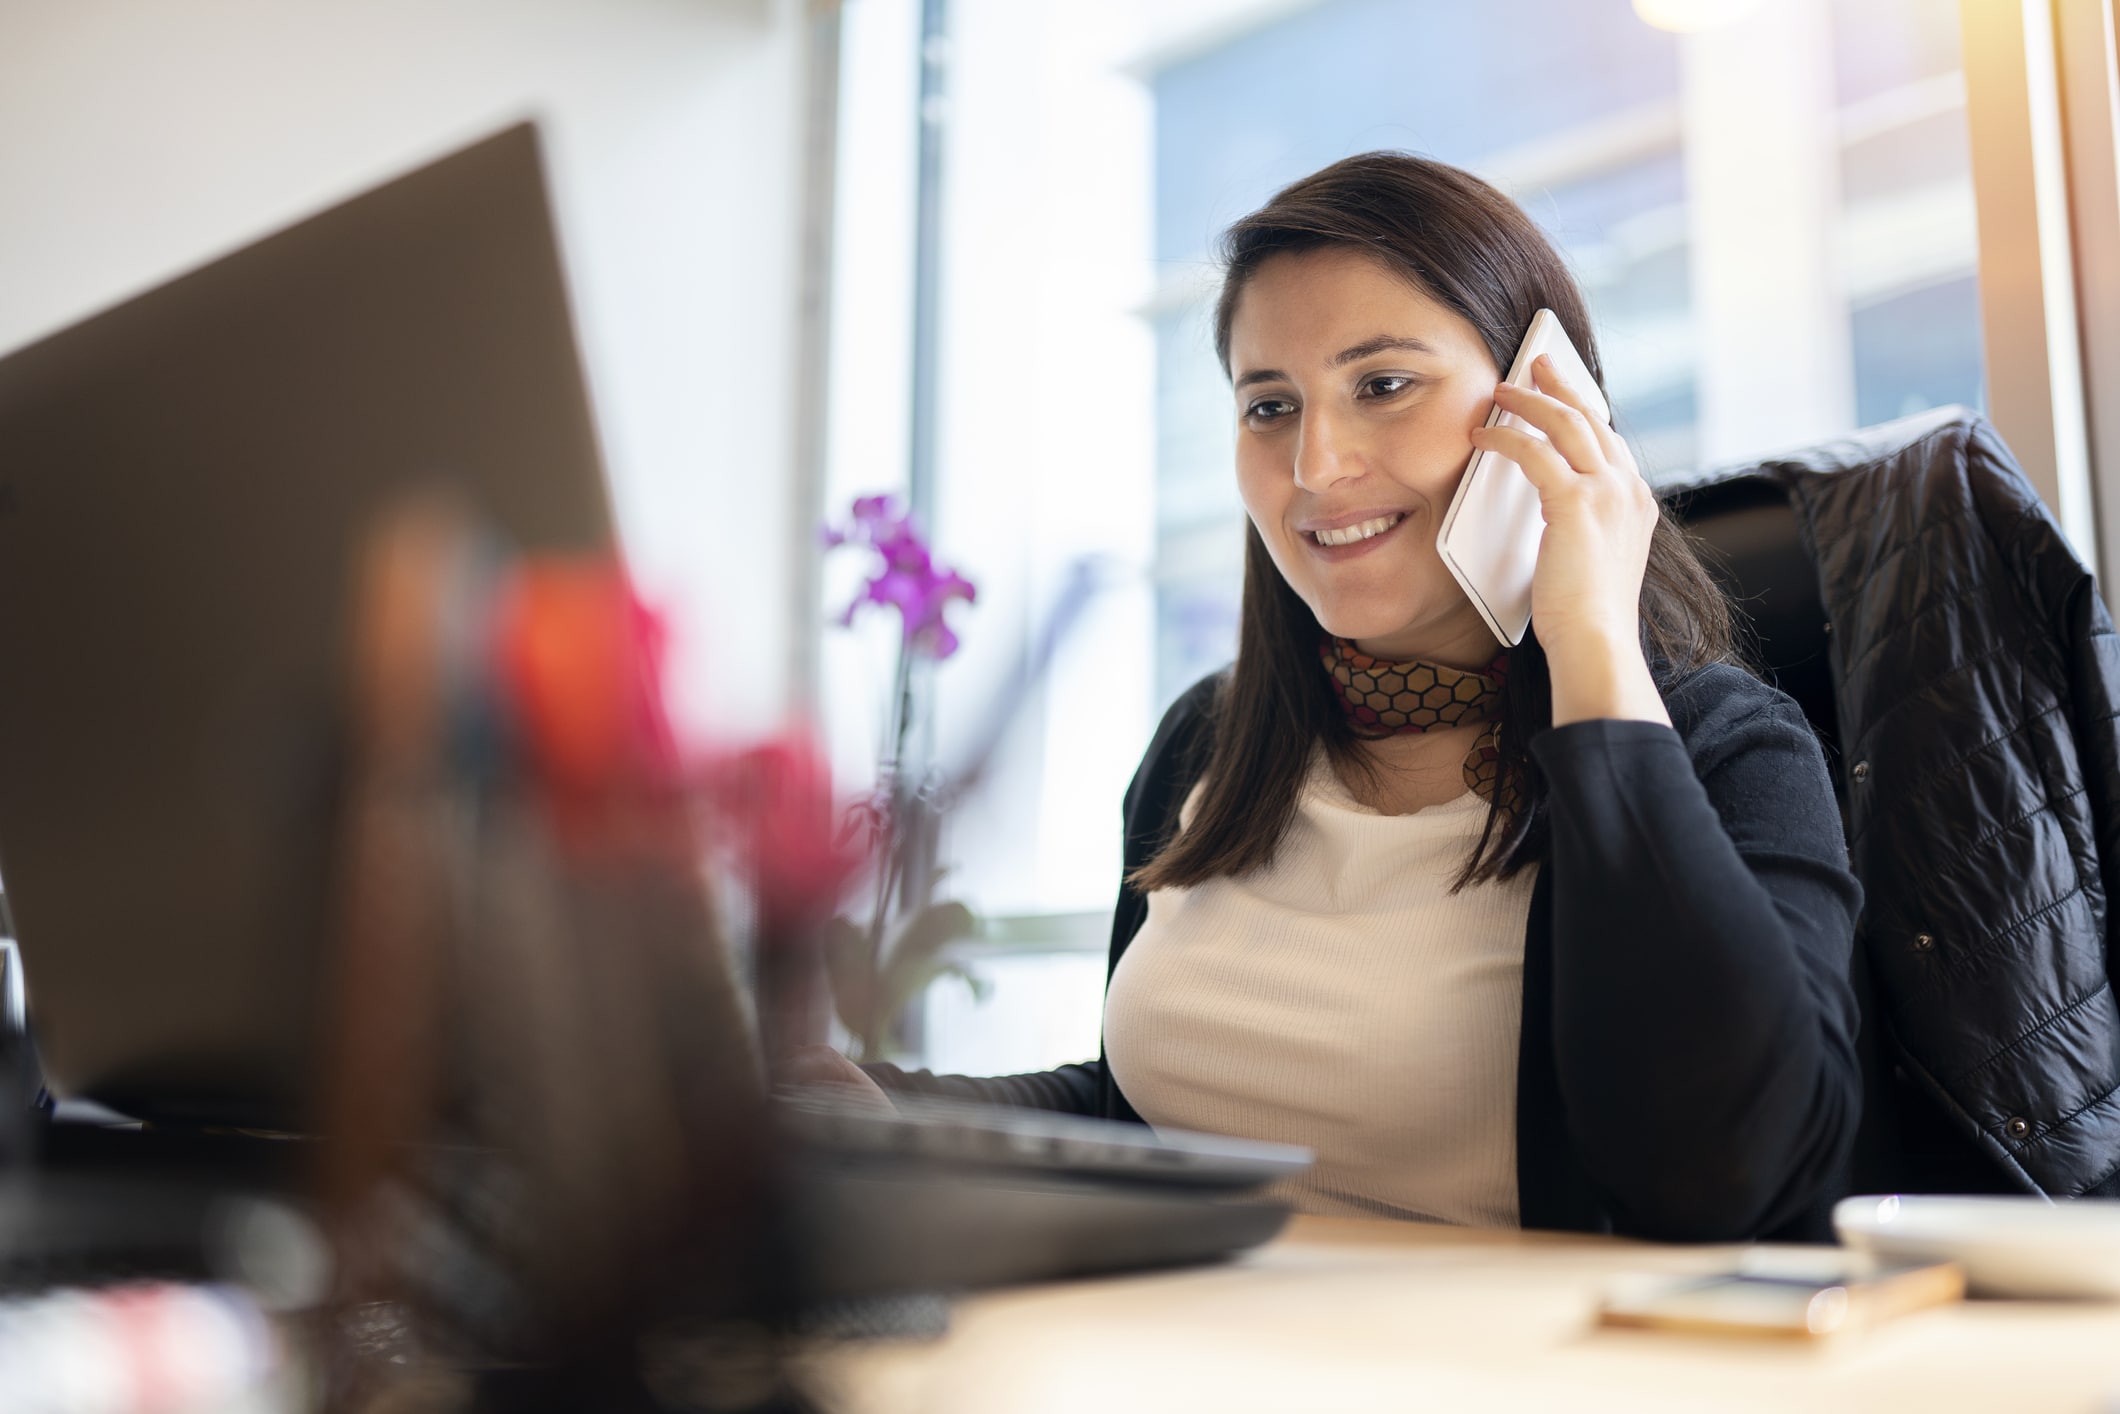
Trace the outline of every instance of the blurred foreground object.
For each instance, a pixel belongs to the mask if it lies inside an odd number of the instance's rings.
[[[0,1409],[12,1414],[270,1414],[295,1407],[295,1384],[283,1334],[273,1328],[250,1296],[238,1288],[139,1282],[97,1289],[65,1288],[0,1302]]]
[[[775,1332],[792,1308],[784,1225],[775,1204],[760,1071],[706,880],[690,791],[661,706],[659,628],[609,559],[504,566],[447,506],[408,507],[375,535],[359,574],[351,681],[355,743],[341,869],[341,932],[321,1185],[339,1275],[324,1358],[333,1409],[774,1409],[800,1407],[780,1379]]]
[[[850,883],[868,860],[870,842],[837,824],[838,809],[822,749],[806,728],[796,727],[756,746],[705,759],[692,771],[716,844],[746,885],[752,908],[750,948],[762,1051],[770,1078],[778,1081],[788,1060],[804,1048],[824,1043],[829,1025],[830,993],[825,957],[828,923]]]
[[[230,1158],[221,1140],[129,1129],[103,1132],[105,1162],[83,1161],[94,1136],[56,1135],[38,1170],[23,1169],[0,1180],[0,1412],[19,1414],[289,1414],[311,1408],[308,1333],[329,1278],[330,1260],[317,1230],[295,1205],[258,1189],[265,1168]]]
[[[1971,1292],[1978,1297],[2120,1301],[2120,1205],[2094,1202],[2056,1203],[2037,1196],[1858,1195],[1841,1200],[1832,1211],[1836,1233],[1847,1247],[1897,1261],[1950,1261],[1964,1267]]]
[[[1966,1290],[1965,1270],[1951,1262],[1886,1263],[1866,1253],[1786,1247],[1756,1247],[1743,1252],[1729,1270],[1675,1277],[1665,1274],[1626,1277],[1608,1287],[1597,1314],[1601,1325],[1719,1336],[1813,1339],[1853,1335],[1900,1316],[1963,1300]]]

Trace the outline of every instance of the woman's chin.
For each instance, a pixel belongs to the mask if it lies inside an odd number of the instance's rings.
[[[1404,581],[1412,576],[1401,576],[1398,583],[1384,582],[1365,586],[1345,585],[1312,585],[1313,592],[1303,595],[1321,627],[1340,638],[1364,638],[1398,634],[1415,625],[1446,617],[1433,597],[1411,591],[1417,587]]]
[[[1454,636],[1459,630],[1457,609],[1470,610],[1454,583],[1436,563],[1432,575],[1419,569],[1388,568],[1385,573],[1362,576],[1367,583],[1312,584],[1313,592],[1304,596],[1321,628],[1336,637],[1357,641]]]
[[[1347,612],[1316,615],[1323,630],[1336,637],[1353,641],[1363,641],[1402,636],[1408,628],[1411,616],[1393,618],[1365,612]]]
[[[1323,630],[1337,638],[1380,647],[1385,656],[1445,655],[1476,658],[1483,652],[1491,654],[1496,644],[1469,604],[1461,601],[1450,611],[1440,611],[1436,605],[1402,604],[1392,608],[1371,603],[1313,605],[1313,615]]]

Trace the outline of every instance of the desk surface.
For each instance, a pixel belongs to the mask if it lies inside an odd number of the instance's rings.
[[[1591,1324],[1597,1296],[1621,1274],[1725,1269],[1737,1249],[1666,1247],[1599,1238],[1480,1231],[1378,1221],[1299,1217],[1279,1240],[1224,1266],[988,1292],[957,1303],[950,1333],[940,1341],[849,1346],[819,1359],[814,1373],[833,1408],[849,1414],[1108,1414],[1136,1411],[1291,1411],[1437,1408],[1762,1409],[2076,1410],[2120,1414],[2120,1304],[1973,1302],[1906,1317],[1871,1331],[1816,1343],[1598,1329]]]

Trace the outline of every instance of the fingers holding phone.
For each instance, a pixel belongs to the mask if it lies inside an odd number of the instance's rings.
[[[1531,589],[1532,611],[1543,644],[1552,652],[1572,635],[1593,634],[1604,640],[1632,642],[1638,621],[1640,587],[1658,514],[1657,503],[1627,446],[1603,418],[1602,405],[1558,372],[1551,358],[1541,356],[1531,368],[1537,387],[1499,386],[1496,404],[1524,425],[1483,428],[1473,442],[1508,455],[1537,490],[1544,524]]]
[[[1537,608],[1540,639],[1551,648],[1553,631],[1592,615],[1609,616],[1628,578],[1637,594],[1647,543],[1632,557],[1632,522],[1624,512],[1630,496],[1647,494],[1624,442],[1609,427],[1609,411],[1593,377],[1553,311],[1541,309],[1533,318],[1484,426],[1470,436],[1475,450],[1438,533],[1439,554],[1500,642],[1520,643]],[[1630,625],[1634,599],[1626,598]]]

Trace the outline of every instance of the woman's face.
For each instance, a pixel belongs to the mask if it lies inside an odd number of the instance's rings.
[[[1468,433],[1485,422],[1500,373],[1474,327],[1377,261],[1353,251],[1329,249],[1268,257],[1241,293],[1230,330],[1231,371],[1239,421],[1236,462],[1242,502],[1280,573],[1325,628],[1376,657],[1484,668],[1500,646],[1437,555],[1436,534],[1472,452]]]

